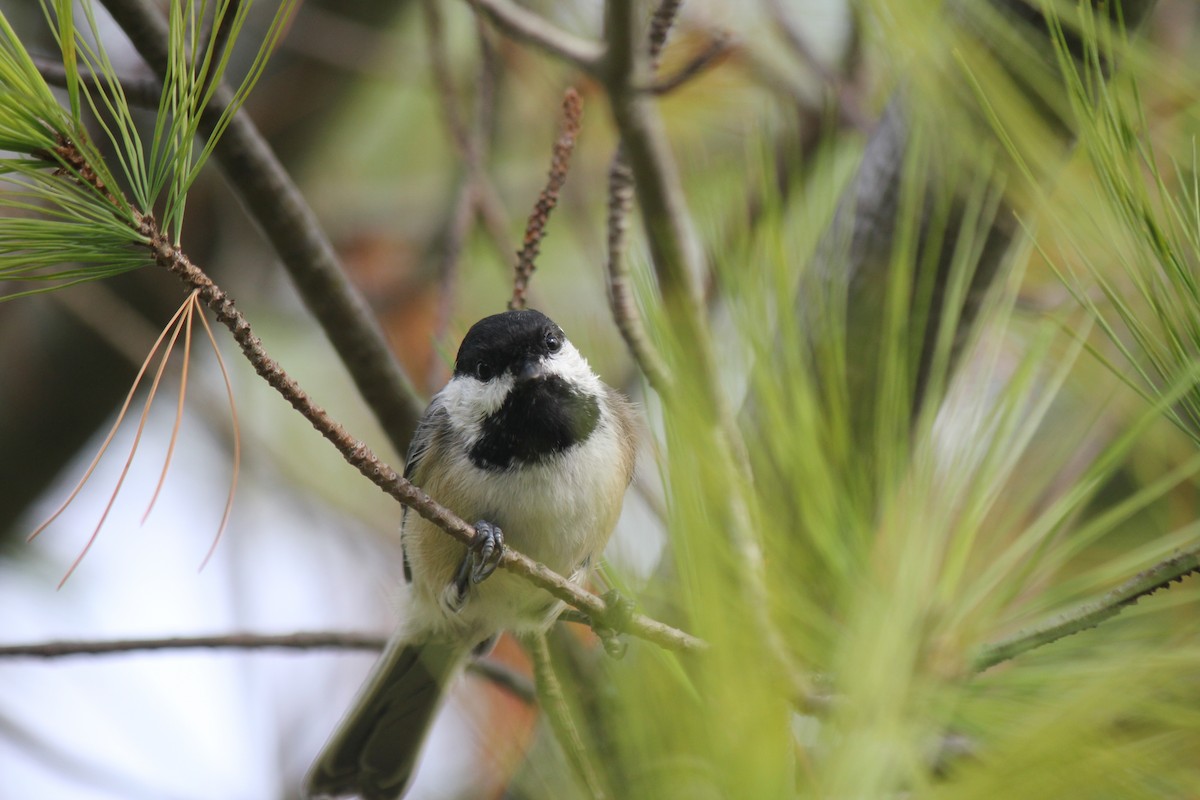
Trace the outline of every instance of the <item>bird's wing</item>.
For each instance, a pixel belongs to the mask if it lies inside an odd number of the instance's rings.
[[[436,395],[419,422],[411,438],[406,460],[404,478],[418,485],[423,482],[423,477],[420,469],[424,458],[435,438],[443,433],[448,416],[447,410]],[[404,549],[402,537],[403,571],[406,582],[411,583],[412,576],[411,568],[407,553]],[[408,512],[407,506],[402,513],[402,528]]]

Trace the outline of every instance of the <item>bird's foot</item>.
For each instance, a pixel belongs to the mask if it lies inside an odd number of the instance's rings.
[[[477,584],[488,578],[498,567],[504,552],[504,537],[500,527],[481,519],[475,525],[476,536],[463,563],[471,561],[470,574],[471,582]]]
[[[442,593],[442,603],[446,609],[452,613],[458,613],[466,602],[470,585],[479,583],[487,579],[498,566],[504,551],[504,540],[501,528],[481,519],[475,524],[476,536],[463,558],[454,577]]]

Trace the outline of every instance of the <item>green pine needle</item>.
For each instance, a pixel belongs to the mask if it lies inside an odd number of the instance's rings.
[[[0,150],[13,154],[0,159],[0,280],[45,283],[3,295],[6,299],[109,276],[153,263],[137,230],[142,214],[159,213],[163,230],[177,242],[181,236],[188,190],[198,177],[219,138],[259,78],[298,3],[294,0],[281,3],[253,62],[222,109],[211,108],[228,70],[233,44],[242,32],[254,3],[219,0],[170,3],[170,63],[152,130],[139,128],[103,40],[92,1],[42,0],[43,12],[58,43],[66,76],[66,108],[59,102],[5,18],[0,13]],[[89,119],[97,125],[114,153],[110,166],[85,134]],[[223,46],[205,32],[224,28]]]

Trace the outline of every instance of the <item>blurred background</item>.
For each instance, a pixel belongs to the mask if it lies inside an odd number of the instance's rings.
[[[718,662],[730,696],[711,697],[710,674],[673,696],[661,657],[643,650],[611,664],[588,634],[556,631],[574,680],[607,682],[577,704],[618,797],[1011,795],[997,775],[1025,775],[1024,793],[1048,796],[1196,796],[1200,774],[1181,765],[1198,754],[1196,592],[1189,579],[1109,640],[1074,638],[1058,657],[1085,672],[1090,647],[1120,655],[1082,696],[1065,696],[1077,673],[1050,659],[990,684],[965,677],[972,648],[1098,592],[1193,540],[1195,433],[1150,411],[1187,406],[1177,388],[1196,352],[1144,374],[1135,368],[1144,342],[1111,307],[1132,294],[1154,321],[1173,322],[1127,271],[1146,244],[1116,225],[1087,132],[1064,131],[1071,93],[1037,89],[1021,67],[1029,47],[1054,63],[1051,38],[1019,41],[1027,22],[961,11],[972,4],[764,0],[760,3],[684,2],[658,74],[697,73],[660,94],[659,107],[711,270],[701,277],[722,385],[732,402],[794,455],[756,448],[755,524],[811,538],[766,548],[773,613],[815,695],[852,698],[834,721],[808,708],[778,712],[780,688],[750,659]],[[584,99],[583,130],[532,281],[530,304],[556,319],[605,380],[635,397],[647,421],[639,470],[607,556],[617,581],[646,608],[720,642],[738,642],[731,622],[709,608],[722,568],[697,533],[723,524],[706,500],[729,473],[687,481],[680,459],[702,462],[714,453],[691,451],[630,357],[608,310],[605,175],[617,143],[604,89],[591,78],[478,22],[467,3],[304,0],[245,108],[298,183],[418,391],[427,398],[447,380],[459,339],[477,318],[504,309],[526,218],[545,181],[564,88],[575,85]],[[99,523],[133,442],[137,422],[128,418],[79,497],[30,544],[25,538],[65,500],[101,445],[147,351],[185,295],[171,275],[147,270],[0,305],[0,644],[302,631],[387,634],[400,614],[399,508],[342,461],[251,369],[217,329],[236,398],[242,458],[232,516],[211,560],[199,571],[219,526],[232,474],[233,437],[221,374],[207,346],[195,348],[183,424],[163,491],[143,521],[171,436],[179,368],[169,368],[128,475],[93,547],[61,589],[55,589]],[[195,650],[0,659],[0,798],[289,798],[376,657],[370,650]],[[981,230],[951,241],[986,262],[993,214],[1008,238],[1029,237],[979,288],[1003,296],[940,368],[947,399],[919,430],[920,444],[894,445],[922,468],[879,489],[886,451],[855,456],[852,411],[830,423],[803,422],[763,384],[786,396],[802,372],[769,365],[776,328],[804,327],[805,302],[793,303],[839,207],[898,95],[924,127],[918,155],[892,154],[892,170],[959,180]],[[402,463],[233,189],[240,177],[211,165],[190,193],[182,248],[235,298],[271,354],[344,426],[397,468]],[[472,672],[459,683],[428,745],[411,798],[586,797],[532,703]],[[1195,174],[1198,10],[1186,0],[1152,2],[1112,90],[1136,101],[1139,142],[1174,166],[1146,179],[1179,200],[1185,229]],[[0,9],[36,57],[58,55],[38,4],[0,0]],[[566,30],[600,40],[601,4],[548,2],[529,5]],[[638,297],[655,331],[661,331],[646,243],[636,234],[630,252]],[[102,35],[122,75],[152,77],[118,28],[97,9]],[[260,1],[235,47],[234,75],[247,67],[276,9]],[[973,545],[913,564],[891,535],[961,544],[969,527]],[[1096,720],[1087,715],[1132,682],[1171,689]],[[969,605],[988,591],[987,566],[1004,560],[1017,581],[1004,603]],[[462,210],[481,186],[457,141],[466,132],[493,192],[474,214]],[[526,676],[530,667],[518,644],[505,640],[491,659]],[[873,365],[890,328],[843,347]],[[1075,782],[1087,770],[1136,775],[1138,783]],[[756,733],[709,765],[704,756],[745,727]],[[1033,742],[1073,742],[1059,760],[1020,743],[1034,729]],[[902,594],[920,608],[893,627],[886,606]],[[966,767],[958,782],[940,759],[962,741]],[[872,651],[896,631],[911,662]],[[894,716],[878,711],[876,694],[904,698]],[[944,228],[968,228],[969,212],[936,217]],[[1138,654],[1165,672],[1125,672]],[[966,329],[979,308],[963,286]],[[858,591],[891,566],[896,580]],[[914,245],[891,260],[930,257]],[[886,407],[886,385],[864,393]]]

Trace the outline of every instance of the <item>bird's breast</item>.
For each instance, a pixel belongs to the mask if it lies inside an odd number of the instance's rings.
[[[484,419],[468,454],[475,468],[493,472],[507,472],[520,467],[545,463],[587,441],[595,431],[601,416],[598,400],[595,396],[572,385],[557,375],[540,379],[520,382],[513,386],[500,408]]]

